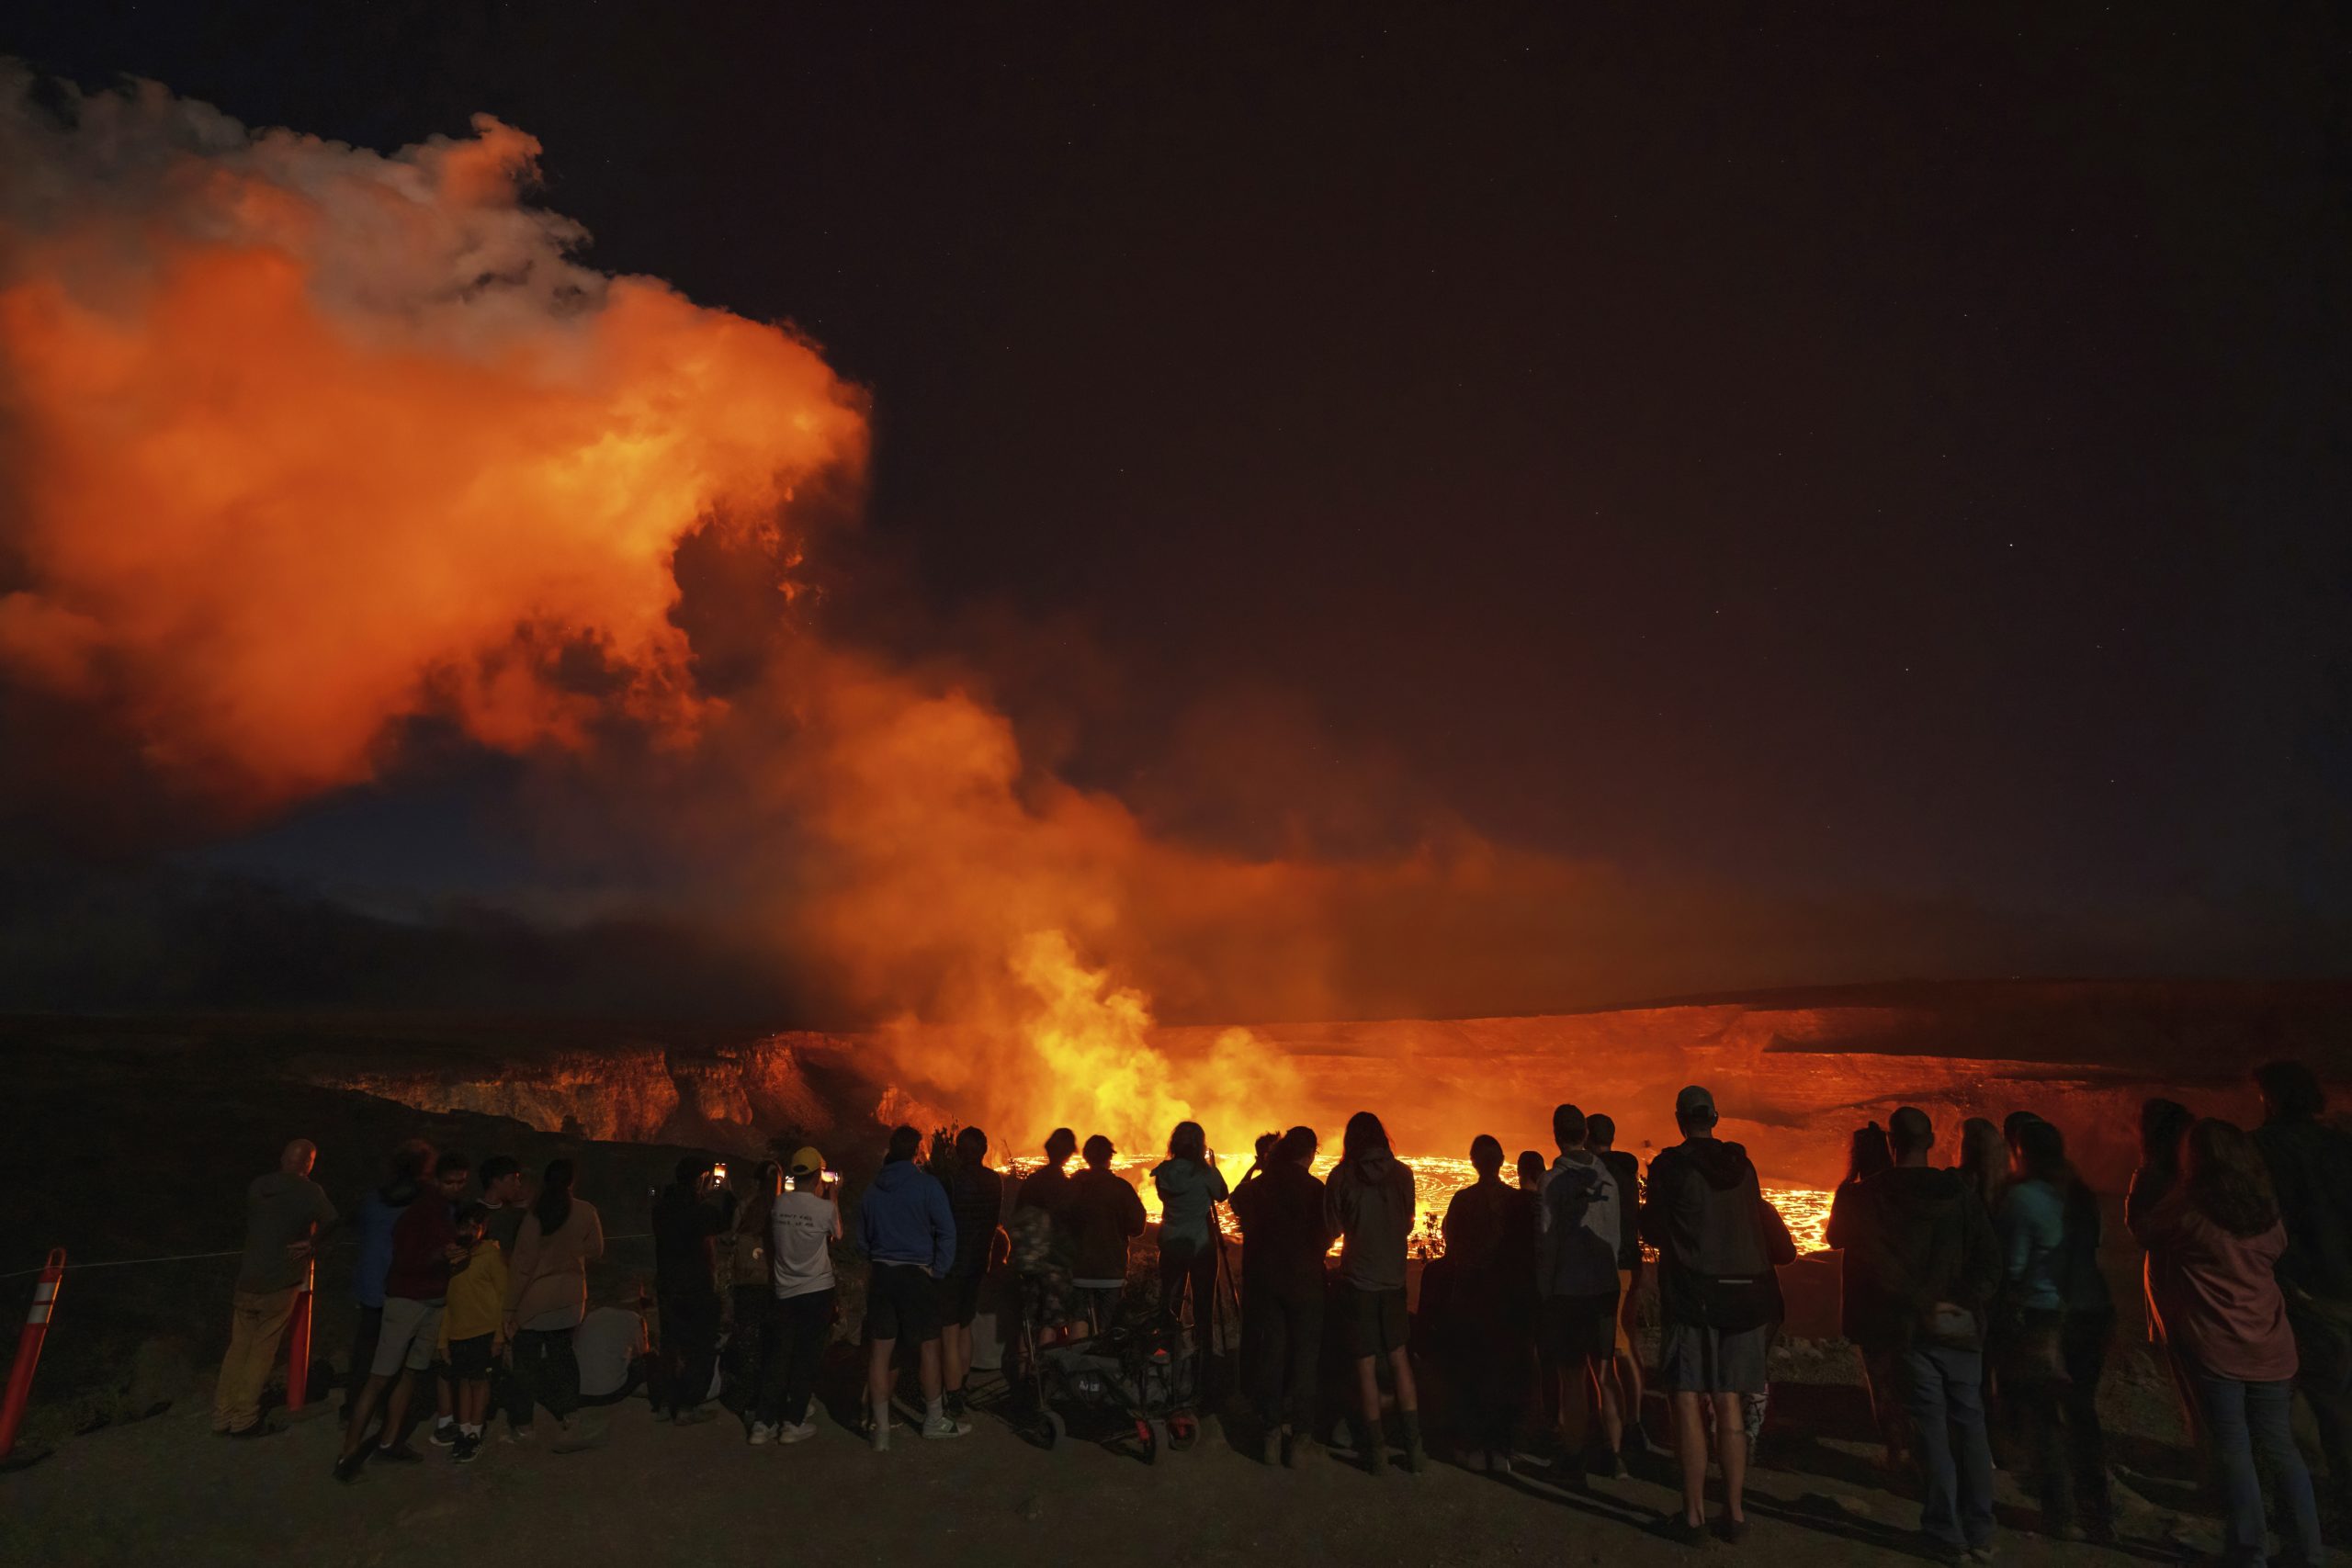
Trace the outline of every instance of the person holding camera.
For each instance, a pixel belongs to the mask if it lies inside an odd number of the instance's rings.
[[[690,1425],[715,1418],[717,1412],[707,1405],[715,1371],[722,1311],[717,1289],[713,1241],[729,1227],[733,1199],[724,1183],[724,1167],[703,1156],[687,1156],[677,1163],[674,1180],[657,1196],[652,1213],[661,1355],[668,1409],[675,1425]]]
[[[775,1196],[769,1207],[769,1251],[773,1286],[775,1346],[763,1367],[751,1440],[788,1445],[805,1441],[819,1433],[808,1414],[822,1355],[835,1320],[838,1297],[831,1248],[843,1235],[837,1199],[838,1179],[815,1147],[803,1147],[792,1156],[781,1192]]]

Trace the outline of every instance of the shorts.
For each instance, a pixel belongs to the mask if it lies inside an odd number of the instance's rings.
[[[404,1367],[411,1371],[424,1371],[435,1363],[444,1303],[388,1296],[383,1305],[380,1330],[370,1371],[375,1376],[391,1377]]]
[[[490,1333],[449,1341],[445,1353],[450,1377],[456,1381],[481,1381],[491,1377],[494,1358],[495,1336]]]
[[[867,1341],[905,1339],[920,1345],[938,1339],[940,1324],[940,1288],[926,1267],[921,1264],[876,1263],[870,1268],[862,1337]]]
[[[1634,1270],[1621,1268],[1618,1271],[1619,1290],[1618,1307],[1615,1316],[1615,1349],[1617,1353],[1629,1356],[1634,1353],[1632,1333],[1635,1303],[1634,1287]]]
[[[1588,1295],[1547,1295],[1542,1299],[1539,1324],[1539,1349],[1546,1365],[1575,1366],[1589,1359],[1609,1359],[1616,1349],[1618,1294],[1614,1292]]]
[[[1776,1325],[1768,1324],[1747,1329],[1733,1331],[1668,1322],[1662,1329],[1657,1384],[1665,1391],[1713,1393],[1762,1394],[1769,1386],[1768,1350]]]
[[[985,1274],[978,1272],[953,1273],[938,1282],[941,1318],[944,1325],[964,1328],[971,1325],[977,1315]]]
[[[1408,1322],[1404,1289],[1365,1290],[1342,1282],[1339,1287],[1337,1335],[1342,1349],[1351,1359],[1363,1359],[1403,1349],[1407,1344]]]

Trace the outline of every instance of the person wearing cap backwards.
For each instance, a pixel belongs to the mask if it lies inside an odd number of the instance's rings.
[[[1747,1448],[1741,1395],[1766,1392],[1770,1326],[1782,1313],[1774,1263],[1794,1258],[1784,1224],[1762,1197],[1756,1169],[1741,1145],[1716,1140],[1717,1111],[1710,1090],[1694,1084],[1678,1093],[1674,1111],[1684,1142],[1661,1152],[1651,1164],[1641,1229],[1658,1252],[1662,1329],[1658,1377],[1673,1408],[1684,1504],[1675,1534],[1692,1545],[1705,1539],[1706,1404],[1712,1403],[1726,1504],[1719,1533],[1735,1544],[1747,1534],[1743,1503]]]
[[[763,1369],[750,1441],[795,1444],[814,1437],[819,1429],[807,1416],[820,1365],[836,1314],[837,1292],[830,1247],[843,1235],[839,1206],[820,1151],[804,1146],[790,1158],[784,1190],[772,1199],[769,1227],[777,1346]]]
[[[955,1225],[945,1190],[914,1162],[922,1136],[913,1126],[901,1125],[891,1132],[884,1165],[860,1201],[860,1240],[870,1261],[864,1332],[868,1347],[872,1446],[878,1451],[889,1448],[894,1349],[900,1337],[911,1337],[919,1347],[919,1377],[926,1409],[921,1433],[926,1438],[955,1438],[967,1434],[969,1426],[945,1414],[943,1396],[939,1283],[953,1263],[956,1248]]]

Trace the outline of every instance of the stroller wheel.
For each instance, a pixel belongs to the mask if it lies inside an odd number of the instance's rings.
[[[1182,1414],[1170,1416],[1165,1424],[1167,1446],[1173,1451],[1185,1451],[1193,1446],[1198,1439],[1200,1429],[1197,1418],[1190,1414]]]
[[[1067,1439],[1068,1434],[1067,1421],[1058,1411],[1048,1410],[1044,1416],[1044,1434],[1046,1445],[1049,1448],[1056,1446]]]

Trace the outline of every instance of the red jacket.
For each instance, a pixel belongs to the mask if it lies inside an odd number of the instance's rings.
[[[445,1299],[451,1270],[443,1250],[456,1243],[453,1206],[429,1188],[402,1211],[392,1230],[392,1255],[385,1283],[386,1296],[432,1303]]]

